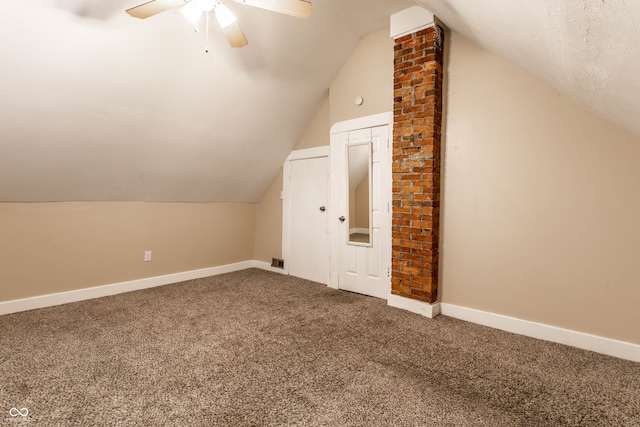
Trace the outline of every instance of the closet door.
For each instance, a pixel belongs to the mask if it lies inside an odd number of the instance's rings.
[[[327,203],[328,205],[329,167],[328,156],[321,156],[288,160],[284,178],[287,182],[285,196],[285,209],[288,209],[289,241],[288,255],[285,255],[285,265],[291,275],[321,283],[327,284],[329,273],[328,222]]]
[[[347,126],[331,136],[331,181],[330,186],[332,210],[332,215],[329,219],[331,239],[331,284],[336,288],[387,299],[390,293],[391,227],[390,207],[391,193],[390,160],[389,153],[390,125],[351,129]]]

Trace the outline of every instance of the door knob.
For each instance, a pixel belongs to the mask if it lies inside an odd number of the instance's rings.
[[[341,223],[345,221],[345,217],[343,216],[341,216],[338,218]]]
[[[324,212],[326,209],[326,207],[324,206],[322,206],[318,209],[322,212]]]

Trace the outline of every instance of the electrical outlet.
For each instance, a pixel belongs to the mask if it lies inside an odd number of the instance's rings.
[[[152,257],[152,251],[145,251],[144,256],[144,261],[147,262],[151,261]]]

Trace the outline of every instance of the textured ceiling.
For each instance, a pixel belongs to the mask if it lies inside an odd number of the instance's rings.
[[[466,0],[413,0],[416,4],[427,8],[452,30],[463,35],[487,49],[509,60],[525,71],[547,82],[559,92],[573,99],[592,111],[638,135],[640,131],[640,2],[635,0],[548,0],[526,1],[500,0],[471,1]]]
[[[313,0],[314,12],[306,21],[228,1],[251,44],[241,49],[231,49],[217,27],[210,30],[210,53],[204,53],[204,30],[196,34],[176,8],[142,21],[123,13],[143,0],[31,0],[6,4],[0,17],[0,94],[0,201],[138,200],[157,201],[257,201],[268,187],[326,97],[332,80],[361,37],[388,25],[389,15],[412,5],[411,0]]]

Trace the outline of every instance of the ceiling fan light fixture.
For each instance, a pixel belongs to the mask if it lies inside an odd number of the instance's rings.
[[[209,12],[213,10],[216,6],[216,3],[219,3],[215,0],[201,0],[202,8],[203,12]]]
[[[193,25],[195,26],[198,22],[201,16],[202,12],[202,7],[198,0],[192,0],[187,3],[182,7],[180,9],[181,14]]]
[[[237,20],[236,18],[227,6],[222,3],[219,3],[215,6],[214,13],[219,24],[222,29],[226,28],[236,22]]]
[[[210,11],[215,17],[230,46],[236,48],[246,46],[248,42],[235,17],[227,6],[223,4],[223,0],[150,0],[126,10],[126,13],[133,17],[141,19],[149,18],[166,10],[179,7],[182,14],[193,26],[198,33],[198,24],[203,14]],[[233,0],[238,3],[304,19],[308,18],[312,12],[311,2],[307,0]],[[206,13],[206,34],[208,43],[210,15]]]

